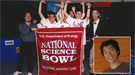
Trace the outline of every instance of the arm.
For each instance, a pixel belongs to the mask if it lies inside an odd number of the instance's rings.
[[[75,14],[75,11],[76,7],[74,5],[72,8],[73,13]]]
[[[59,7],[60,7],[60,9],[56,15],[57,21],[60,21],[60,25],[63,21],[64,17],[64,11],[63,13],[64,7],[64,0],[61,0],[61,5],[57,4],[54,4]],[[61,18],[59,18],[60,13],[62,13],[62,14]]]
[[[85,4],[88,6],[87,12],[86,21],[88,21],[90,16],[90,7],[93,6],[89,3]]]
[[[82,1],[80,3],[82,6],[83,13],[85,13],[85,3],[86,2]]]
[[[44,17],[42,13],[41,12],[42,7],[42,3],[46,3],[47,2],[43,2],[46,0],[41,0],[39,4],[39,6],[38,13],[41,19],[41,21]]]
[[[60,19],[59,16],[61,12],[61,10],[60,8],[56,15],[57,21],[61,20]]]
[[[19,24],[19,31],[20,31],[22,35],[26,35],[30,33],[31,31],[32,30],[28,28],[24,28],[23,24]]]
[[[86,2],[82,1],[80,3],[82,6],[83,13],[81,19],[83,19],[85,15],[85,3]]]
[[[64,10],[64,14],[67,18],[69,15],[67,13],[67,4],[72,2],[70,1],[66,1],[65,3]]]

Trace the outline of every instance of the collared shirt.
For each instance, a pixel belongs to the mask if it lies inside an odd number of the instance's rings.
[[[93,27],[94,31],[94,36],[95,34],[97,29],[100,19],[98,19],[98,20],[94,22],[93,26],[94,28]]]
[[[23,23],[19,24],[19,29],[21,33],[21,37],[22,41],[27,42],[34,42],[35,40],[35,36],[34,33],[35,35],[34,31],[30,31],[32,30],[30,29],[34,27],[37,28],[36,24],[32,23],[28,26],[26,23]]]

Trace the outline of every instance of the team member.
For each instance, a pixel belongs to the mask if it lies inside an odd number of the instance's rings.
[[[73,18],[68,15],[66,11],[67,7],[67,4],[70,3],[72,2],[68,1],[64,2],[67,3],[65,4],[64,13],[67,18],[67,20],[66,20],[71,26],[72,27],[84,27],[84,31],[83,42],[83,48],[85,44],[86,46],[86,33],[85,29],[88,24],[89,24],[90,10],[91,4],[89,3],[85,4],[88,6],[87,15],[85,19],[83,20],[81,19],[82,15],[82,11],[80,10],[75,10],[75,14],[76,18]],[[84,61],[84,48],[83,50],[83,56],[82,57]],[[84,68],[82,64],[82,73],[84,70]]]
[[[53,12],[49,13],[48,18],[48,19],[45,19],[45,18],[41,12],[42,3],[46,3],[45,0],[41,0],[39,4],[39,8],[38,12],[41,19],[41,24],[37,25],[39,29],[40,28],[54,28],[56,23],[55,20],[55,13]],[[49,19],[49,21],[47,20]]]
[[[23,23],[19,24],[19,29],[21,33],[21,42],[20,51],[17,64],[17,71],[12,75],[17,75],[22,73],[24,59],[25,57],[26,54],[27,56],[27,67],[28,75],[32,75],[33,68],[34,62],[34,55],[36,51],[35,38],[34,32],[35,30],[36,32],[37,28],[36,24],[32,23],[31,22],[31,17],[30,13],[26,13],[25,18],[24,16],[25,22],[26,23]]]
[[[81,19],[83,19],[85,15],[85,3],[86,2],[82,1],[79,3],[82,5],[82,9],[83,13],[82,11],[82,15]],[[69,15],[73,18],[75,18],[75,13],[76,7],[74,6],[72,6],[72,10],[69,11]],[[72,2],[70,1],[66,1],[65,3],[67,4],[67,2],[70,3]],[[67,10],[67,7],[64,9]],[[66,10],[66,12],[67,12],[67,11]]]
[[[119,61],[120,49],[117,41],[110,39],[112,40],[108,40],[103,42],[102,43],[100,47],[101,53],[104,57],[110,64],[110,67],[104,71],[102,72],[107,73],[109,73],[107,72],[112,73],[119,73],[117,72],[124,73],[129,73],[129,63],[121,62]]]

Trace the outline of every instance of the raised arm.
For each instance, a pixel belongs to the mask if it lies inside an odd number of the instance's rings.
[[[87,12],[86,21],[88,21],[90,16],[90,9],[92,5],[90,3],[86,3],[86,4],[88,7]]]
[[[59,7],[60,7],[60,9],[56,15],[57,21],[61,21],[59,22],[62,23],[64,18],[64,0],[61,0],[61,5],[57,4],[54,4]],[[60,19],[60,17],[59,17],[60,13],[62,14]]]
[[[39,6],[38,13],[41,19],[41,21],[44,17],[41,11],[42,7],[42,3],[46,3],[45,0],[41,0],[39,4]]]
[[[83,19],[85,15],[85,3],[86,2],[82,1],[79,3],[82,5],[82,9],[83,13],[81,19]]]
[[[72,6],[72,10],[75,15],[75,11],[76,7],[74,6]]]
[[[67,18],[69,16],[67,12],[67,7],[68,3],[70,3],[72,2],[67,0],[65,3],[64,10],[64,14]]]
[[[86,2],[82,1],[80,3],[82,6],[82,10],[84,14],[85,12],[85,3]]]
[[[60,19],[59,14],[60,16],[61,10],[60,8],[56,15],[57,21],[61,20]]]

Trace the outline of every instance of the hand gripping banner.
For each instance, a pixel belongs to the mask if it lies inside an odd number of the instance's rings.
[[[81,75],[82,58],[83,58],[82,52],[83,40],[83,32],[84,28],[80,27],[76,27],[78,28],[51,28],[39,29],[39,30],[35,32],[36,39],[37,51],[37,57],[38,71],[37,75]]]

